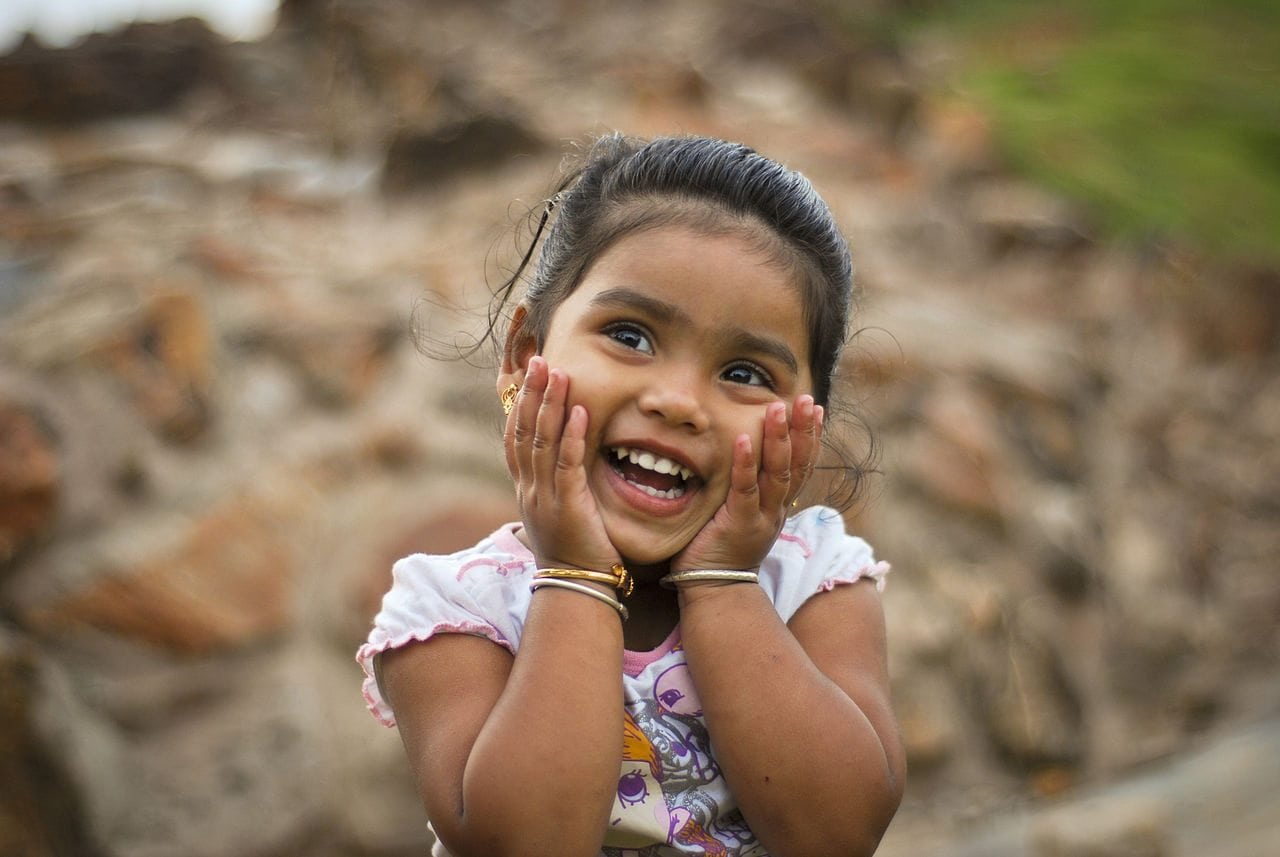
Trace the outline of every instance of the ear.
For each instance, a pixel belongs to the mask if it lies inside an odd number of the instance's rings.
[[[495,386],[498,393],[511,384],[522,385],[529,359],[537,353],[536,338],[528,323],[528,309],[523,303],[516,307],[506,335],[500,368]]]

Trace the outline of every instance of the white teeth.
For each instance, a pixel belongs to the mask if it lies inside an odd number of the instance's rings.
[[[691,470],[668,458],[655,455],[649,452],[623,447],[615,447],[612,452],[619,461],[625,459],[645,469],[662,474],[675,474],[686,480],[690,479],[693,474]],[[659,495],[665,496],[666,492],[658,492]]]
[[[637,483],[630,483],[651,496],[669,499],[676,499],[683,495],[685,488],[679,487],[668,490],[660,490],[652,487]]]

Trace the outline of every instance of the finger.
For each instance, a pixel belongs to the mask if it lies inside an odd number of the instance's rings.
[[[793,406],[790,433],[792,451],[791,458],[792,482],[787,502],[791,502],[803,489],[811,475],[815,464],[818,445],[818,407],[809,394],[797,397]]]
[[[781,402],[769,406],[766,413],[762,444],[759,503],[761,509],[774,509],[785,503],[791,484],[792,447],[786,409]]]
[[[731,518],[747,519],[759,511],[759,474],[750,436],[743,433],[735,439],[730,476],[730,488],[724,504]]]
[[[553,489],[561,441],[561,435],[564,428],[567,391],[567,377],[562,370],[549,370],[547,377],[546,388],[537,412],[536,423],[532,444],[532,461],[535,484]]]
[[[571,408],[561,436],[556,466],[555,480],[557,495],[563,497],[570,496],[573,491],[582,488],[585,482],[585,473],[583,466],[585,459],[585,440],[588,422],[587,410],[579,404]]]
[[[517,396],[516,405],[513,411],[514,421],[512,430],[513,446],[518,478],[527,481],[533,479],[532,446],[537,417],[546,383],[546,363],[541,357],[534,357],[530,361],[526,371],[524,382]]]

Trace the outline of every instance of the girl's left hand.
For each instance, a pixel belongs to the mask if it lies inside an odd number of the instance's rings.
[[[729,490],[723,505],[687,546],[672,561],[670,570],[755,570],[773,545],[785,520],[787,508],[800,492],[813,470],[820,447],[824,411],[808,394],[795,399],[789,424],[785,404],[771,403],[766,409],[759,466],[748,434],[739,435],[735,440]]]

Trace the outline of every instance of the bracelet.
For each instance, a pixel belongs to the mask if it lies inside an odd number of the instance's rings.
[[[608,605],[617,611],[622,620],[626,621],[629,617],[629,611],[621,602],[607,594],[585,585],[566,580],[551,578],[536,580],[529,585],[531,593],[542,587],[550,587],[566,589],[590,596]]]
[[[620,564],[614,564],[608,572],[593,571],[573,568],[546,568],[537,570],[534,579],[576,579],[587,580],[610,586],[619,591],[623,597],[629,597],[634,589],[634,580],[624,566]]]
[[[759,583],[758,573],[751,571],[709,570],[688,570],[670,573],[659,579],[659,583],[668,588],[679,588],[677,584],[684,583],[707,582],[740,582]]]

